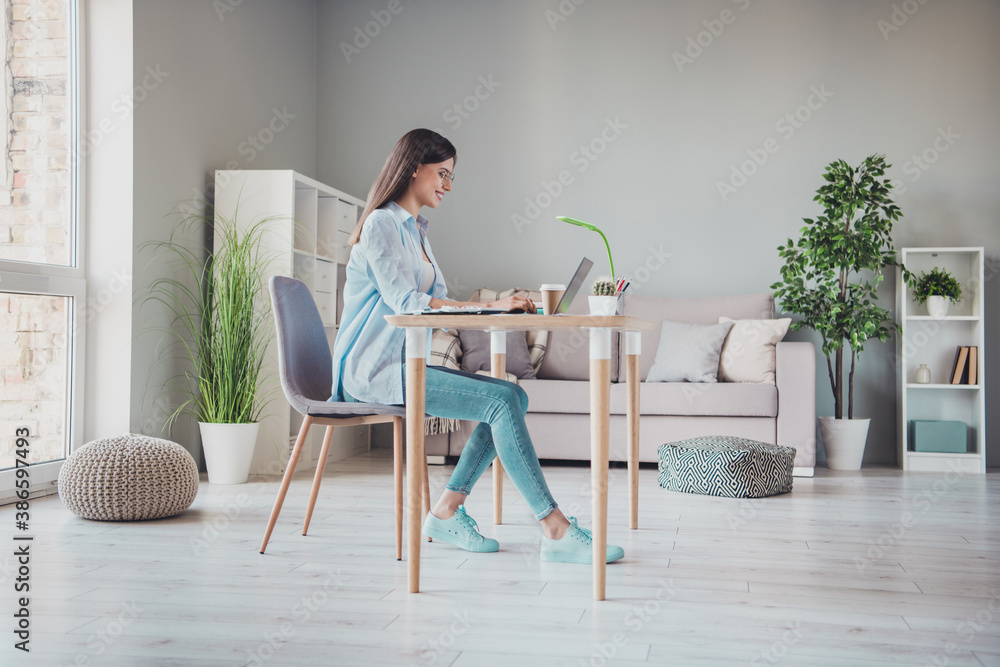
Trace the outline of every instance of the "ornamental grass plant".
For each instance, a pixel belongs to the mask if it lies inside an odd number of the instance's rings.
[[[188,413],[201,423],[255,423],[270,398],[261,381],[261,368],[274,333],[265,281],[270,261],[260,242],[272,218],[262,219],[244,227],[237,226],[236,220],[214,215],[186,215],[168,240],[146,243],[157,254],[152,261],[166,260],[173,276],[157,278],[150,286],[147,299],[163,304],[173,316],[172,324],[164,332],[164,340],[171,339],[183,351],[182,356],[190,367],[183,373],[180,384],[185,399],[168,418],[165,426],[168,430],[181,414]],[[211,228],[215,248],[185,242],[182,232],[206,225]]]

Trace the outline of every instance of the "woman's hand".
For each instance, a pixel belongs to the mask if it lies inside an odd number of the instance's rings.
[[[489,303],[489,307],[503,309],[509,312],[524,312],[533,314],[536,313],[536,307],[532,300],[526,296],[522,295],[515,295]]]

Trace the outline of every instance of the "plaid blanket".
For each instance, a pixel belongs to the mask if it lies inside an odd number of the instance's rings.
[[[462,349],[460,339],[456,330],[433,329],[431,351],[428,365],[436,365],[461,371]],[[536,303],[541,303],[541,292],[516,288],[500,291],[481,288],[474,293],[470,300],[480,302],[491,302],[511,296],[525,294]],[[527,331],[526,336],[530,360],[535,371],[539,370],[545,355],[548,335],[547,331]],[[432,417],[425,420],[425,435],[453,432],[459,428],[460,420]],[[517,383],[518,379],[513,374],[507,373],[506,380]],[[490,375],[489,371],[479,371],[477,374]]]

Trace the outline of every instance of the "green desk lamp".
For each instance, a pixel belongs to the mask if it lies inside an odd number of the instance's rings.
[[[605,243],[607,249],[612,277],[612,281],[614,281],[614,267],[609,244],[605,234],[596,226],[581,220],[563,216],[557,216],[557,219],[573,225],[580,226],[600,234]]]

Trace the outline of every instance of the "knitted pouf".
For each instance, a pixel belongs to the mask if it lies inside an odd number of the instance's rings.
[[[658,448],[659,460],[659,482],[661,487],[674,491],[738,498],[755,498],[785,493],[792,491],[792,474],[796,450],[790,447],[780,446],[732,436],[708,436],[662,445]]]
[[[73,513],[87,519],[111,521],[147,520],[172,516],[185,510],[192,504],[198,492],[199,480],[197,465],[191,455],[181,446],[169,441],[136,434],[93,441],[73,452],[63,464],[58,479],[58,493],[65,506]]]

